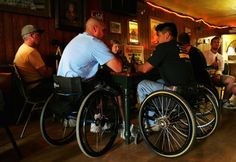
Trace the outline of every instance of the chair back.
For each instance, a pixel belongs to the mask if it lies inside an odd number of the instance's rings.
[[[230,68],[228,63],[224,63],[224,69],[222,73],[226,75],[229,75],[230,73]]]
[[[28,98],[26,90],[23,79],[22,80],[22,76],[21,76],[17,67],[14,63],[13,65],[11,65],[13,69],[14,79],[14,81],[20,93],[25,99]]]
[[[60,93],[64,95],[66,94],[71,95],[82,95],[82,79],[79,77],[66,77],[58,76],[54,75],[53,77],[54,81],[54,89],[57,94]]]

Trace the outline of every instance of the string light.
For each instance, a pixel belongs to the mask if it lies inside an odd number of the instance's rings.
[[[229,28],[229,26],[220,26],[212,25],[208,23],[202,19],[201,18],[199,19],[194,18],[190,16],[178,13],[165,8],[152,3],[152,2],[147,1],[146,3],[151,6],[155,8],[159,9],[165,12],[176,15],[177,16],[183,18],[187,18],[195,22],[199,22],[199,23],[201,22],[208,26],[208,27],[220,29]]]

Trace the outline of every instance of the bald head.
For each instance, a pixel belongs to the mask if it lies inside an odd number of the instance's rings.
[[[92,17],[93,18],[89,18],[86,23],[85,29],[85,33],[86,32],[95,37],[99,39],[102,39],[104,35],[104,32],[105,26],[103,22],[103,21],[100,20]]]

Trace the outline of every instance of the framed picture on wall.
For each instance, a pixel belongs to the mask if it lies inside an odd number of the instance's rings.
[[[57,29],[72,30],[77,31],[81,31],[83,30],[85,13],[84,8],[85,8],[84,4],[85,6],[84,0],[58,0],[56,1],[55,2],[55,19],[56,27]]]
[[[128,39],[130,44],[138,44],[139,42],[139,33],[138,33],[139,31],[138,26],[138,22],[134,20],[130,21],[128,23],[128,28],[129,32],[127,33],[129,33],[128,36],[129,38]]]
[[[27,1],[8,0],[0,0],[0,11],[10,12],[23,14],[28,15],[38,16],[47,17],[51,17],[51,0],[47,0]]]
[[[150,18],[150,41],[151,47],[155,47],[158,43],[158,38],[156,32],[156,30],[155,29],[158,24],[163,23],[163,22],[158,20],[154,18]]]
[[[121,32],[121,23],[112,21],[110,23],[110,32],[112,33],[116,33],[120,34]]]
[[[144,62],[144,46],[136,45],[124,45],[124,54],[129,62],[131,61],[131,58],[134,53],[134,55],[136,63],[141,64],[145,63]]]

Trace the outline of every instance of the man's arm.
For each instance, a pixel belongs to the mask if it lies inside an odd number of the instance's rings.
[[[121,60],[115,57],[112,58],[114,59],[112,59],[105,64],[115,72],[121,72],[122,70],[122,64]]]
[[[42,67],[41,67],[38,69],[37,70],[40,74],[41,75],[45,77],[51,77],[53,72],[53,69],[50,67],[44,66]]]
[[[139,72],[146,73],[153,69],[153,67],[149,62],[145,62],[145,63],[141,65],[137,65],[136,67],[136,71]]]

